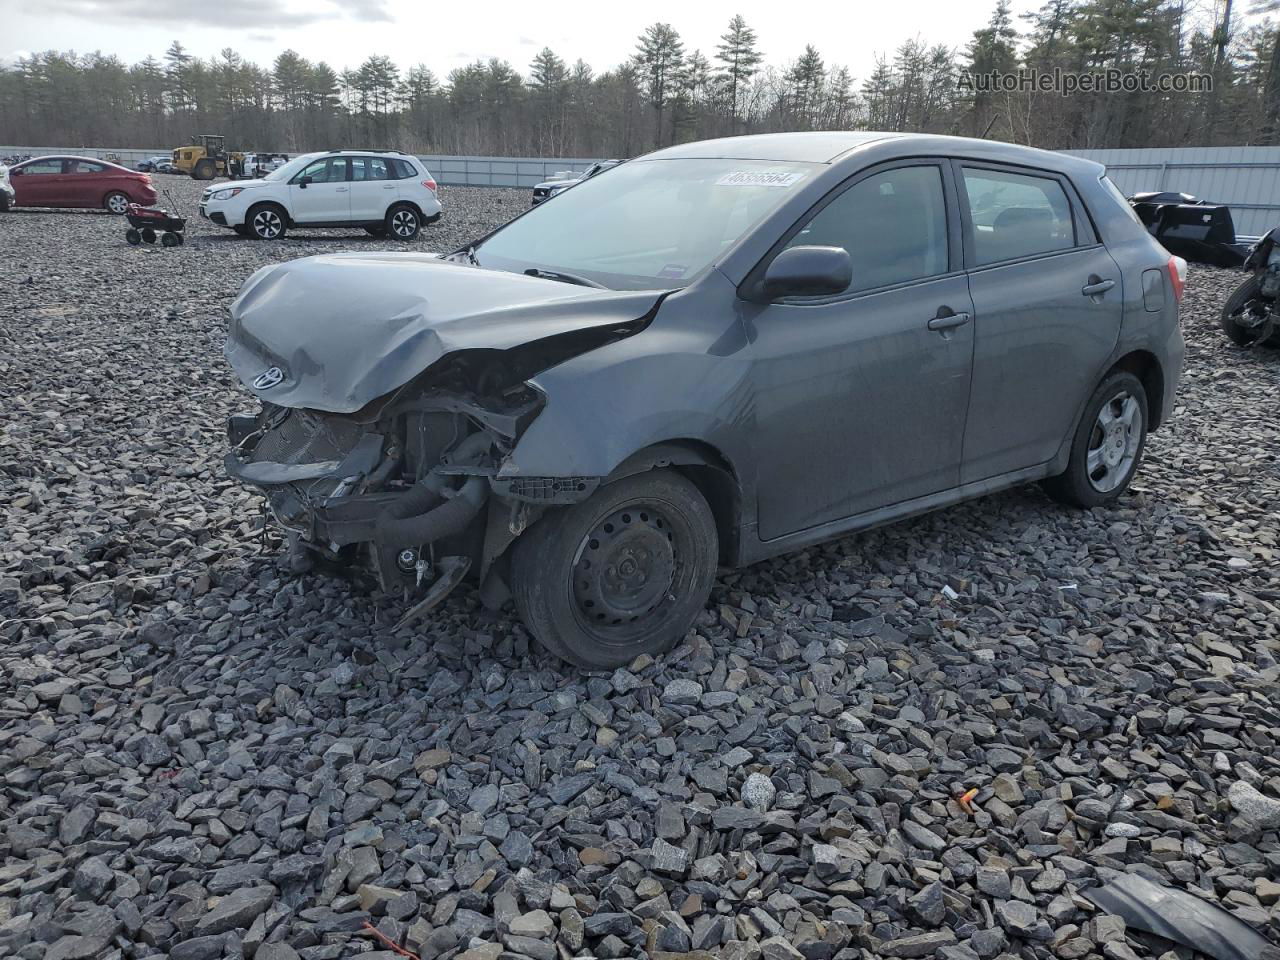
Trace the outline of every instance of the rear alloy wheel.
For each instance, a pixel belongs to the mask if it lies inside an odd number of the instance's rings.
[[[130,204],[132,202],[128,195],[121,192],[112,192],[105,197],[104,202],[104,207],[111,213],[117,215],[124,215],[127,211]]]
[[[1073,441],[1067,469],[1062,475],[1045,480],[1044,487],[1051,496],[1061,502],[1088,508],[1112,503],[1125,492],[1141,460],[1147,431],[1148,413],[1145,389],[1135,375],[1120,371],[1108,377],[1095,392],[1086,409]]]
[[[402,205],[391,208],[386,217],[386,232],[394,239],[407,242],[415,239],[419,234],[421,227],[421,218],[417,210],[409,206]]]
[[[258,239],[267,240],[279,239],[285,235],[287,228],[283,211],[272,205],[262,205],[252,209],[248,216],[248,224],[250,235]]]
[[[672,471],[658,469],[605,485],[583,503],[549,512],[516,542],[512,558],[511,588],[520,616],[541,644],[559,657],[592,670],[623,666],[642,653],[657,654],[682,640],[710,593],[718,561],[717,533],[712,512],[693,482]]]

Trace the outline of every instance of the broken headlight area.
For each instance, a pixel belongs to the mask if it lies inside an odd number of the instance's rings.
[[[525,478],[497,481],[498,468],[543,404],[542,396],[526,383],[501,391],[482,377],[466,377],[488,391],[483,394],[463,392],[438,372],[428,385],[410,384],[350,415],[264,404],[257,414],[232,416],[227,424],[231,449],[224,460],[228,474],[263,491],[269,511],[288,535],[295,570],[318,558],[371,574],[385,591],[412,591],[424,586],[438,600],[469,571],[482,579],[510,544],[546,506],[585,499],[599,482],[589,478]],[[491,589],[494,603],[506,597],[500,581]]]

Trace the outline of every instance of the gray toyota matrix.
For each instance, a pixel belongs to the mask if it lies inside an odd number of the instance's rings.
[[[300,571],[319,561],[366,573],[416,602],[400,623],[409,624],[467,578],[493,607],[512,599],[531,632],[552,653],[586,667],[607,668],[676,643],[705,604],[718,566],[736,566],[1018,484],[1039,480],[1054,499],[1081,507],[1105,505],[1123,495],[1141,460],[1145,437],[1170,415],[1184,351],[1178,316],[1185,266],[1149,237],[1096,162],[990,141],[922,135],[832,132],[750,136],[681,145],[645,156],[583,183],[448,256],[372,253],[309,257],[259,270],[233,303],[226,355],[262,409],[230,419],[228,473],[261,489],[290,542],[290,563]]]

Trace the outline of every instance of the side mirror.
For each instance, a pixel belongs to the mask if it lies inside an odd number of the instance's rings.
[[[827,246],[797,246],[782,251],[768,266],[761,286],[764,297],[770,301],[789,296],[816,296],[837,294],[847,289],[852,281],[852,263],[848,252],[841,247]]]
[[[300,187],[305,189],[309,184],[313,182],[312,177],[308,176],[302,176],[297,182]]]
[[[19,176],[23,174],[24,172],[22,168],[11,168],[9,171],[9,177]]]

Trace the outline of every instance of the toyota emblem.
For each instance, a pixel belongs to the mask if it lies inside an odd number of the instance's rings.
[[[257,390],[265,390],[276,386],[282,382],[284,378],[284,373],[278,366],[272,366],[253,379],[252,383],[252,387]]]

